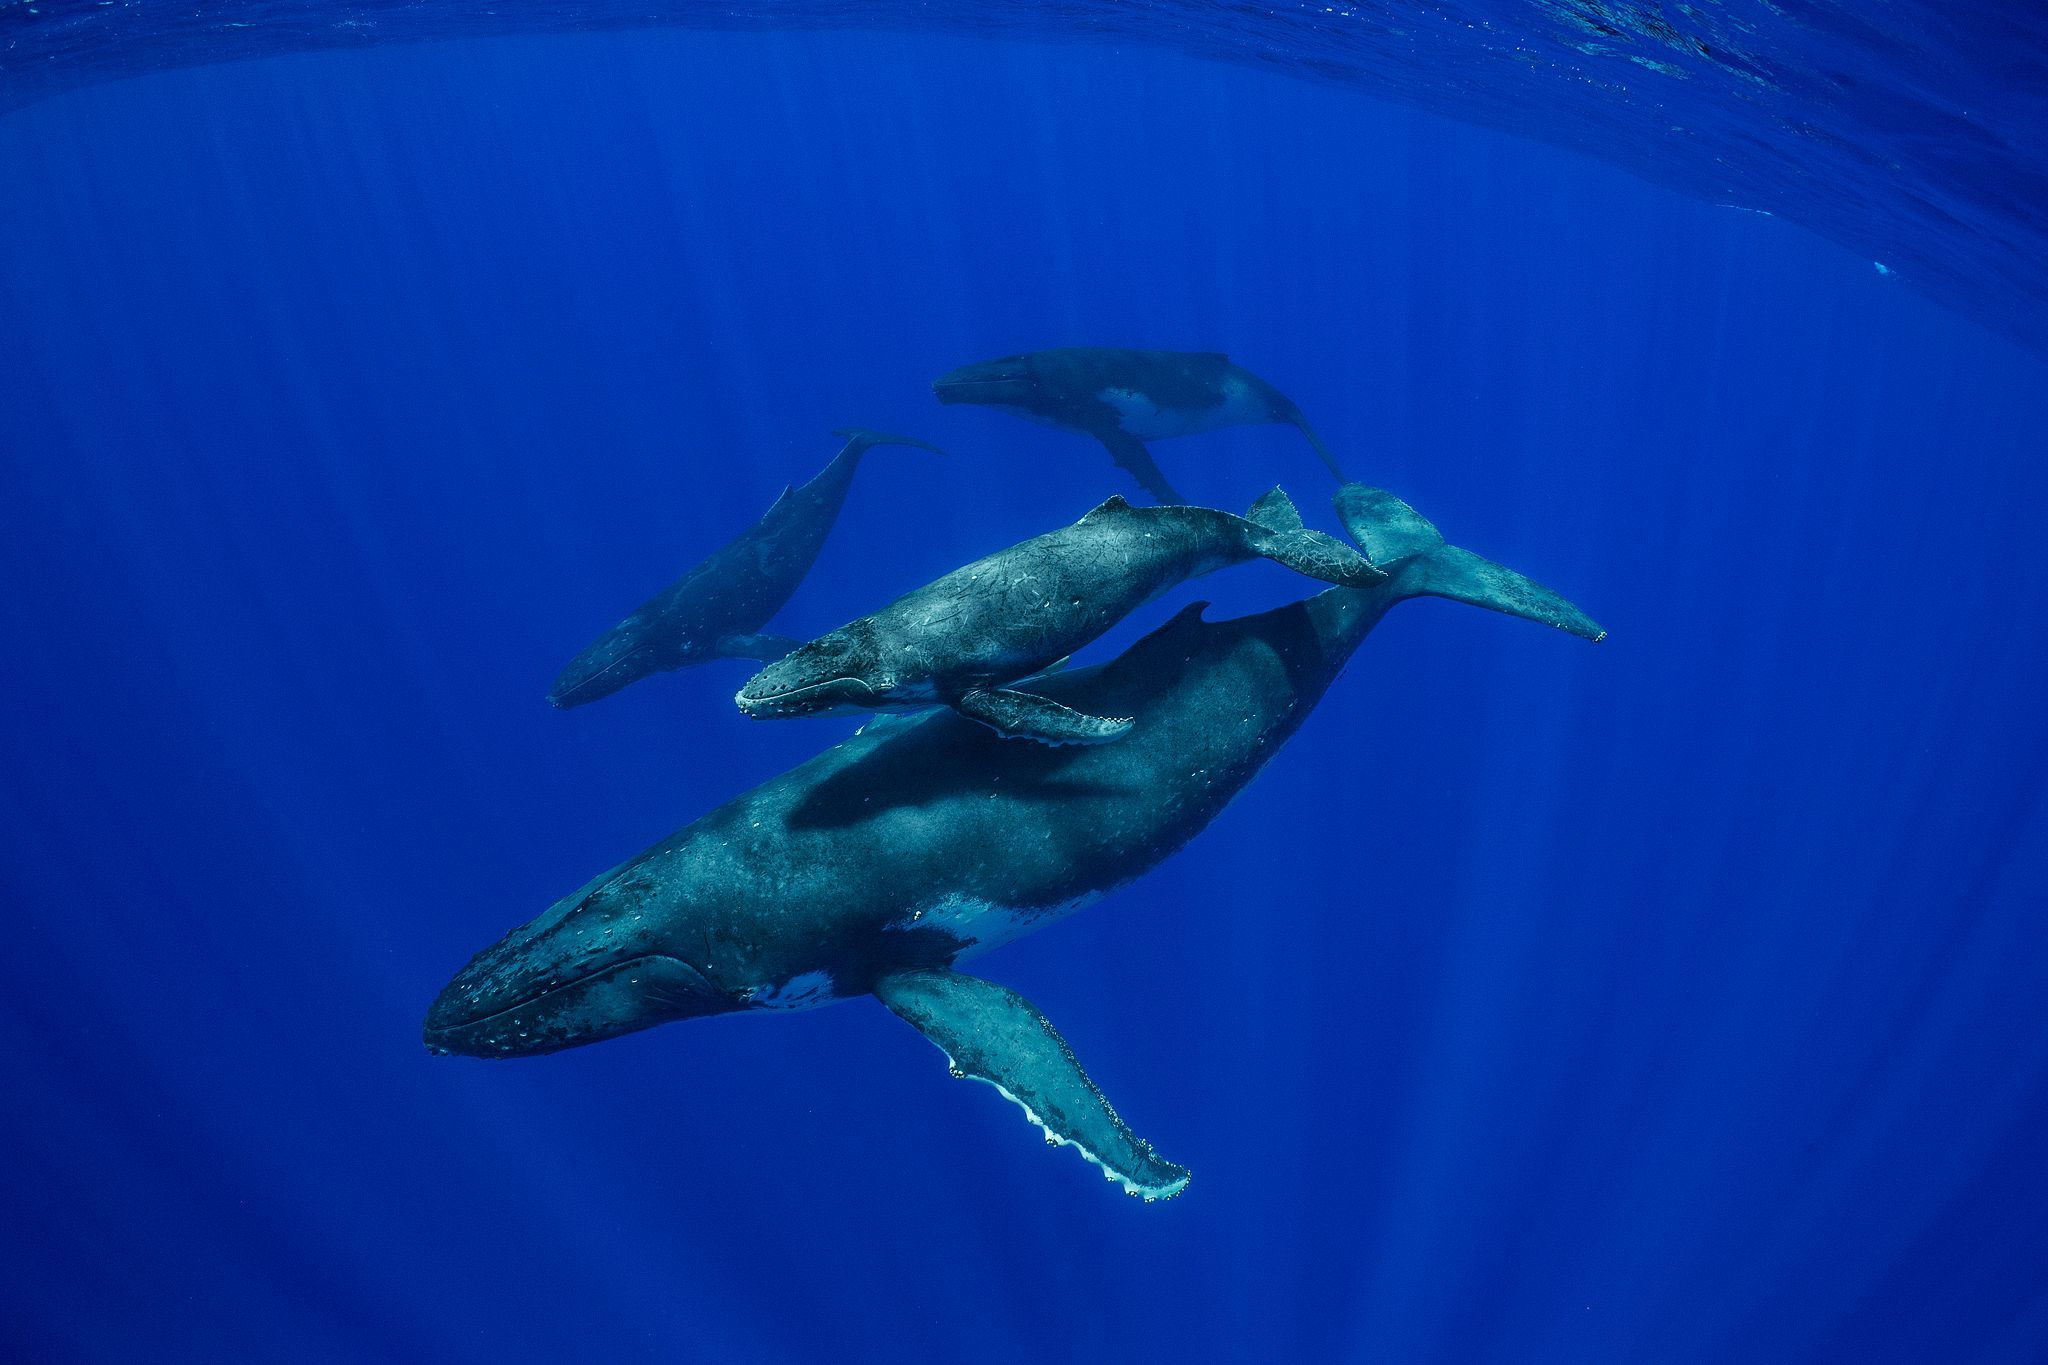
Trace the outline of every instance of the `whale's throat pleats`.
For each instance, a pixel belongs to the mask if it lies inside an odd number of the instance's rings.
[[[1188,1185],[1189,1171],[1160,1157],[1125,1125],[1080,1065],[1063,1038],[1036,1008],[1016,993],[985,980],[944,969],[907,971],[882,978],[873,991],[891,1010],[918,1029],[947,1055],[954,1075],[987,1082],[1020,1106],[1053,1145],[1072,1145],[1129,1194],[1150,1201],[1175,1196]]]

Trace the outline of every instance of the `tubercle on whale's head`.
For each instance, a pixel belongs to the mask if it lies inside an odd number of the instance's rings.
[[[941,403],[1030,408],[1039,385],[1036,369],[1029,355],[1017,355],[961,367],[941,376],[932,383],[935,394]]]
[[[863,632],[849,628],[814,640],[762,669],[742,687],[734,699],[739,709],[751,718],[762,719],[814,716],[886,704],[895,681],[880,671],[874,650]]]
[[[743,1008],[745,1003],[721,990],[708,975],[707,946],[663,928],[670,916],[655,913],[654,901],[662,889],[656,879],[627,870],[589,891],[570,897],[477,955],[440,993],[424,1019],[423,1040],[432,1052],[497,1058],[538,1054],[603,1040],[663,1023]]]

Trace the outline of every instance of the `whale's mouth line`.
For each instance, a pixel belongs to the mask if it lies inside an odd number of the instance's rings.
[[[449,1035],[481,1028],[516,1012],[535,1008],[557,996],[626,971],[657,962],[673,964],[702,983],[707,993],[718,994],[703,973],[683,960],[666,953],[645,953],[591,971],[509,1005],[458,1023],[432,1026],[428,1031],[432,1035]]]
[[[876,689],[864,679],[852,674],[809,684],[778,693],[750,695],[744,691],[736,698],[741,708],[750,712],[754,709],[799,701],[827,689],[856,686],[871,698],[876,695]]]
[[[650,651],[650,646],[641,644],[606,665],[598,671],[578,681],[565,691],[551,693],[551,699],[558,702],[571,699],[600,683],[614,672],[639,658]]]
[[[951,392],[956,393],[982,389],[990,389],[1016,385],[1024,382],[1021,377],[991,378],[961,379],[934,382],[934,391],[941,395]]]

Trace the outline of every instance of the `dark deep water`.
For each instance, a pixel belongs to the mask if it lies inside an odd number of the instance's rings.
[[[530,36],[328,53],[170,72],[58,94],[0,117],[0,725],[0,861],[15,934],[4,970],[0,1355],[23,1360],[2038,1360],[2048,1356],[2048,728],[2041,555],[2048,397],[2036,298],[1995,271],[1936,289],[1793,225],[1359,92],[1150,49],[878,34]],[[583,880],[851,729],[846,721],[752,725],[731,709],[740,663],[660,677],[568,714],[542,699],[569,654],[823,463],[849,421],[927,436],[955,453],[876,452],[816,573],[777,624],[806,635],[1128,487],[1090,442],[930,399],[934,374],[1003,351],[1082,342],[1227,349],[1296,397],[1358,475],[1402,492],[1452,537],[1563,590],[1613,632],[1599,648],[1446,602],[1399,606],[1295,740],[1215,826],[1154,876],[973,968],[1026,993],[1058,1023],[1131,1124],[1195,1174],[1173,1203],[1126,1201],[874,1003],[688,1023],[550,1057],[494,1064],[428,1056],[418,1038],[425,1004],[470,954]],[[1238,509],[1278,479],[1324,527],[1328,477],[1296,433],[1265,426],[1159,443],[1154,453],[1195,498]],[[1096,657],[1200,595],[1221,615],[1300,596],[1299,579],[1256,565],[1155,604]],[[2011,37],[1971,78],[2009,93],[2039,55]],[[1936,122],[1898,136],[1939,150],[1958,136]],[[1997,130],[2038,160],[2042,122]]]

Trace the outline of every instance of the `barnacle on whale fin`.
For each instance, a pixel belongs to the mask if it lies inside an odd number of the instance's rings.
[[[1118,1182],[1126,1194],[1149,1203],[1174,1198],[1186,1188],[1192,1176],[1188,1169],[1159,1157],[1145,1139],[1133,1137],[1149,1156],[1162,1167],[1177,1174],[1165,1183],[1145,1184],[1113,1166],[1079,1140],[1054,1131],[1028,1103],[997,1082],[962,1070],[949,1057],[949,1069],[953,1077],[980,1081],[993,1087],[1006,1099],[1019,1107],[1028,1121],[1040,1129],[1049,1147],[1071,1146],[1086,1160],[1101,1169],[1106,1181]]]

